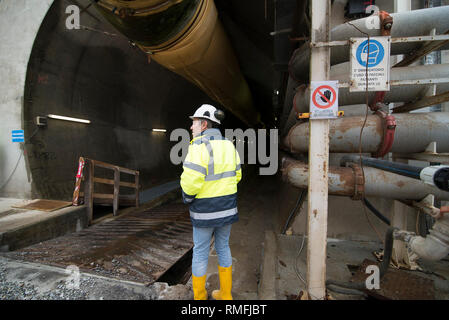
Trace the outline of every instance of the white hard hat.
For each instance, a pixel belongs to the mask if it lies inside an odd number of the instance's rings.
[[[196,111],[193,116],[190,116],[191,119],[198,118],[202,118],[210,120],[216,123],[221,124],[220,120],[222,120],[224,116],[223,112],[222,111],[217,109],[213,106],[209,104],[202,104]]]

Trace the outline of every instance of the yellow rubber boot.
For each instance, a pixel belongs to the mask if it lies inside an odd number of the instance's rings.
[[[232,265],[228,267],[224,267],[218,266],[219,274],[220,290],[214,290],[212,293],[212,297],[216,300],[233,300],[231,293],[232,285]]]
[[[194,295],[194,300],[207,300],[208,297],[207,292],[205,287],[206,281],[206,273],[205,275],[201,277],[197,277],[192,275],[192,283]]]

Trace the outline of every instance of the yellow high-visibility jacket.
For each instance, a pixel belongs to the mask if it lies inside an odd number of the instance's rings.
[[[207,129],[199,136],[194,138],[190,143],[187,155],[183,163],[183,172],[181,176],[181,186],[184,203],[188,203],[192,225],[196,227],[220,227],[238,221],[237,198],[237,184],[241,180],[242,174],[239,155],[232,142],[223,137],[218,129]]]

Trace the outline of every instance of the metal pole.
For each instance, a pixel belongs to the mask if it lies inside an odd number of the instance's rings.
[[[308,212],[307,269],[307,290],[311,299],[325,299],[326,293],[325,283],[326,279],[326,256],[327,234],[328,199],[328,171],[329,149],[329,120],[316,120],[310,120],[309,161]],[[330,33],[330,0],[315,0],[311,2],[311,38],[312,42],[328,42]],[[330,47],[311,48],[311,57],[310,78],[312,81],[329,80],[330,72]]]

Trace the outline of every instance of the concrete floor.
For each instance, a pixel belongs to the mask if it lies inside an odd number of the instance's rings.
[[[84,206],[71,206],[49,212],[35,210],[15,208],[15,206],[25,205],[35,200],[27,200],[11,198],[0,198],[0,251],[9,251],[14,250],[69,233],[79,231],[86,227],[88,223],[87,211]]]
[[[306,288],[300,278],[306,278],[306,263],[307,239],[305,239],[301,253],[298,257],[302,241],[301,235],[281,235],[280,231],[286,222],[281,211],[286,211],[286,204],[280,202],[278,197],[281,181],[275,177],[251,174],[251,170],[247,170],[247,174],[239,188],[239,221],[234,224],[231,232],[230,245],[233,258],[233,288],[232,293],[235,300],[275,299],[280,300],[293,299]],[[0,258],[0,265],[4,279],[0,280],[16,288],[30,286],[29,296],[21,295],[22,299],[65,299],[60,296],[65,294],[75,299],[192,299],[191,280],[185,285],[170,286],[159,282],[149,287],[123,281],[110,282],[88,274],[81,273],[81,291],[69,291],[63,285],[67,275],[66,270],[35,264],[26,263]],[[344,241],[328,238],[327,278],[348,282],[352,275],[348,265],[359,266],[364,259],[374,260],[373,251],[379,251],[382,247],[381,242],[367,241]],[[436,263],[421,263],[425,272],[412,272],[433,280],[435,284],[435,299],[449,299],[449,261],[444,260]],[[219,287],[216,251],[212,248],[210,254],[207,275],[207,289],[210,295],[213,290]],[[333,299],[360,299],[360,296],[350,296],[331,293]],[[119,293],[121,287],[126,294],[121,295]],[[297,262],[297,271],[293,268]],[[2,289],[0,283],[0,294]]]
[[[305,280],[307,266],[306,262],[307,248],[307,239],[305,239],[303,249],[300,254],[300,249],[302,241],[302,236],[296,236],[276,235],[275,239],[277,248],[275,260],[276,276],[276,299],[282,300],[291,299],[298,295],[300,291],[305,291],[305,284],[300,280],[299,275]],[[327,252],[327,279],[337,280],[346,282],[350,281],[353,275],[353,271],[347,266],[360,266],[365,258],[376,262],[373,252],[379,252],[383,245],[377,242],[350,241],[333,239],[328,239]],[[434,281],[435,299],[440,300],[449,300],[449,260],[443,260],[437,262],[419,261],[422,271],[414,271],[400,270],[400,272]],[[340,300],[361,300],[361,296],[339,294],[332,291],[328,291],[332,299]],[[299,276],[297,274],[294,268],[295,261],[297,263]]]
[[[302,236],[286,235],[281,235],[277,234],[275,239],[277,248],[276,267],[277,275],[276,280],[276,299],[282,300],[291,299],[302,291],[307,290],[304,282],[306,279],[307,261],[307,238],[305,239],[301,251]],[[375,242],[366,242],[344,241],[333,239],[328,239],[327,254],[327,279],[333,279],[341,281],[349,281],[352,275],[350,270],[346,265],[360,265],[365,258],[373,259],[371,252],[380,250],[382,245]],[[332,297],[336,299],[361,299],[357,296],[348,296],[332,293]],[[297,263],[297,271],[295,271],[294,264]]]
[[[233,257],[233,295],[235,300],[253,300],[258,299],[258,290],[262,261],[263,244],[265,231],[274,229],[274,219],[278,211],[276,197],[270,196],[276,193],[276,177],[262,177],[248,174],[245,178],[245,183],[239,184],[239,222],[234,224],[231,234],[230,244]],[[39,264],[15,261],[0,257],[0,262],[5,279],[3,279],[3,289],[9,286],[16,287],[30,286],[29,295],[18,295],[19,299],[46,299],[50,298],[63,299],[62,295],[66,292],[66,297],[78,299],[182,299],[193,299],[191,284],[174,286],[168,286],[163,283],[157,283],[145,289],[137,284],[117,281],[108,286],[106,280],[81,272],[81,283],[84,287],[79,291],[67,290],[64,286],[64,281],[67,277],[66,270]],[[209,292],[218,287],[217,260],[216,252],[212,249],[209,261],[207,286]],[[0,202],[6,209],[10,209],[10,205],[17,203],[19,199],[11,199]],[[130,295],[121,295],[117,293],[121,290],[111,290],[110,286],[121,288]],[[44,216],[49,213],[35,211],[35,216]],[[100,286],[91,285],[95,280]],[[100,292],[98,288],[103,288],[105,293]],[[6,298],[11,297],[5,294]]]
[[[233,297],[238,300],[255,299],[283,300],[296,298],[300,291],[305,291],[305,285],[301,279],[306,279],[307,236],[304,240],[303,247],[300,252],[303,239],[301,235],[286,235],[280,234],[284,226],[289,208],[291,204],[282,202],[282,196],[279,192],[283,183],[275,177],[253,175],[239,191],[239,211],[240,221],[233,225],[230,242],[231,250],[233,257]],[[373,252],[380,252],[383,248],[381,241],[343,240],[328,238],[327,253],[327,279],[349,281],[353,275],[353,271],[347,266],[358,266],[366,259],[376,261]],[[436,262],[418,261],[422,271],[400,271],[433,280],[435,289],[435,299],[449,300],[449,260],[443,260]],[[208,278],[209,292],[218,287],[217,262],[215,251],[211,250],[208,271]],[[363,296],[345,295],[329,291],[332,299],[343,300],[360,300]],[[297,272],[293,266],[297,262]],[[300,229],[305,230],[304,226]]]
[[[45,218],[49,216],[55,215],[55,212],[51,213],[37,210],[33,210],[16,208],[18,206],[23,206],[29,204],[35,200],[26,200],[14,198],[0,198],[0,232],[3,232],[21,227],[27,224],[30,224]]]
[[[279,210],[275,195],[277,189],[276,178],[268,176],[252,176],[245,182],[247,183],[239,187],[239,197],[238,201],[239,213],[239,221],[232,226],[230,241],[231,253],[233,257],[233,288],[232,290],[233,298],[237,300],[253,300],[258,299],[258,288],[260,279],[265,231],[269,230],[273,230],[276,216]],[[218,261],[216,253],[212,248],[209,258],[209,263],[207,273],[207,285],[209,296],[214,289],[219,288],[218,269]]]

